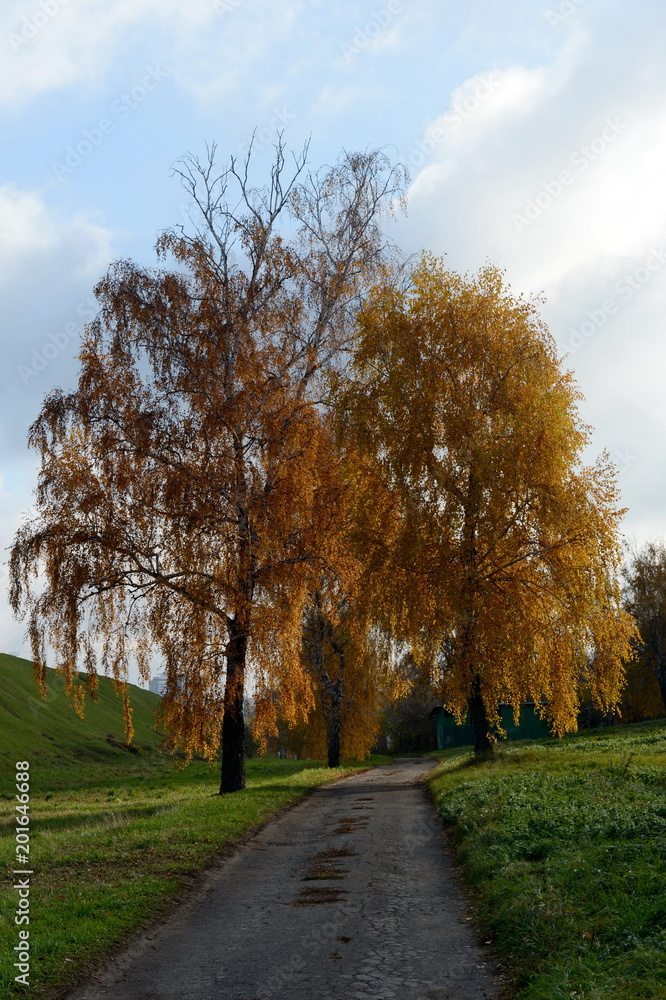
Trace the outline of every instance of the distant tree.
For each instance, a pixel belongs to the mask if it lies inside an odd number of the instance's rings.
[[[367,569],[352,553],[350,536],[356,502],[351,483],[344,473],[345,462],[353,461],[347,443],[341,441],[336,448],[331,428],[331,457],[328,464],[329,473],[337,481],[337,491],[320,563],[314,564],[304,609],[302,657],[313,683],[315,706],[309,721],[308,751],[317,756],[324,735],[329,766],[338,767],[342,758],[363,759],[368,755],[377,737],[382,698],[391,696],[404,685],[391,653],[390,635],[377,628],[366,596],[371,590]]]
[[[469,712],[477,754],[490,749],[493,727],[501,727],[498,703],[510,703],[517,712],[523,700],[546,706],[555,734],[576,729],[580,678],[591,662],[589,681],[595,701],[605,709],[618,704],[633,621],[621,607],[618,581],[620,516],[614,470],[605,455],[594,467],[582,467],[580,458],[589,435],[576,410],[580,394],[558,360],[553,341],[538,315],[536,304],[511,295],[499,271],[489,266],[471,279],[447,271],[442,263],[426,255],[414,270],[411,287],[379,286],[360,316],[360,337],[349,379],[341,379],[338,395],[341,437],[353,443],[356,459],[349,469],[357,496],[356,553],[373,577],[377,609],[388,632],[411,643],[416,658],[439,664],[444,705],[460,720]]]
[[[279,696],[275,692],[276,712],[272,725],[268,727],[264,725],[260,727],[255,723],[252,728],[252,743],[257,749],[259,755],[269,754],[277,756],[283,759],[301,759],[312,756],[305,745],[309,743],[310,717],[295,719],[288,719],[282,716],[279,711]]]
[[[649,542],[641,549],[630,554],[624,569],[624,606],[636,620],[638,631],[633,643],[634,659],[629,668],[629,677],[632,683],[632,690],[628,694],[642,709],[644,713],[656,714],[654,690],[649,683],[649,672],[657,683],[661,698],[660,715],[666,708],[666,547],[663,542]]]
[[[367,756],[377,736],[381,693],[391,682],[391,670],[386,658],[386,645],[377,632],[368,627],[354,605],[346,603],[339,607],[327,608],[322,599],[322,591],[312,593],[304,614],[303,635],[303,658],[312,678],[315,692],[315,714],[319,714],[324,724],[328,763],[329,767],[337,767],[343,757],[361,759]],[[311,716],[312,737],[323,730]],[[314,745],[311,737],[307,745]]]
[[[321,415],[329,370],[343,365],[355,336],[355,313],[369,283],[377,278],[388,254],[377,219],[402,191],[403,176],[381,152],[344,153],[337,164],[317,174],[305,173],[306,151],[288,172],[281,139],[267,186],[257,189],[249,183],[250,157],[217,172],[214,146],[204,162],[187,156],[178,172],[200,216],[195,232],[166,232],[156,246],[165,270],[149,270],[126,260],[115,264],[95,289],[101,311],[84,338],[78,387],[70,395],[55,389],[46,399],[29,437],[42,456],[36,519],[25,524],[16,536],[11,556],[12,604],[18,614],[28,613],[33,656],[42,686],[49,645],[74,700],[81,696],[74,671],[81,661],[94,683],[98,661],[123,686],[133,657],[147,677],[152,649],[164,656],[168,684],[161,711],[164,723],[182,750],[216,756],[221,725],[221,794],[245,787],[243,698],[249,655],[260,679],[267,676],[280,687],[282,708],[288,717],[307,712],[312,703],[311,685],[300,659],[302,615],[311,563],[317,560],[333,502],[321,470],[326,451]],[[131,710],[126,702],[127,737],[131,738]]]
[[[621,701],[618,721],[627,722],[637,722],[665,715],[664,702],[658,681],[652,668],[649,663],[639,657],[633,657],[626,666],[626,679]]]
[[[386,699],[380,714],[380,738],[382,747],[395,753],[418,751],[430,751],[436,749],[436,725],[434,717],[431,713],[434,705],[436,692],[433,682],[431,665],[427,663],[416,663],[411,655],[407,654],[403,657],[398,669],[403,682],[403,689],[398,696]]]
[[[311,595],[311,602],[304,612],[303,635],[303,647],[304,659],[312,674],[315,685],[319,690],[319,700],[326,731],[328,767],[338,767],[340,763],[342,726],[343,691],[345,687],[350,649],[350,639],[342,621],[334,624],[322,606],[321,592],[317,591]]]

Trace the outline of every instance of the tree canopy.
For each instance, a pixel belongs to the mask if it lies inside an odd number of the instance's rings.
[[[340,380],[337,395],[341,436],[353,445],[354,461],[348,469],[357,495],[355,541],[386,630],[410,643],[416,655],[436,667],[445,704],[460,720],[469,710],[478,753],[490,748],[489,729],[500,724],[498,703],[509,702],[517,713],[523,700],[533,699],[549,717],[556,734],[575,729],[580,681],[588,680],[598,704],[615,705],[619,699],[633,620],[621,609],[618,585],[620,511],[614,469],[605,454],[592,467],[581,464],[589,433],[576,411],[580,394],[559,360],[552,339],[538,314],[537,304],[512,295],[497,268],[486,266],[477,276],[465,278],[447,270],[441,261],[426,255],[415,268],[409,288],[379,285],[360,316],[360,330],[350,378]]]
[[[41,457],[36,516],[18,531],[11,553],[11,600],[16,613],[28,614],[33,656],[41,685],[50,649],[79,709],[84,688],[78,672],[83,665],[94,689],[98,668],[113,676],[125,695],[127,739],[132,733],[126,682],[131,659],[147,680],[153,652],[162,655],[168,681],[160,713],[174,746],[214,758],[222,748],[221,793],[244,788],[244,695],[251,670],[257,734],[275,731],[276,723],[310,722],[309,746],[326,740],[330,761],[367,750],[376,730],[379,695],[406,689],[389,651],[400,649],[428,668],[449,711],[471,717],[478,752],[488,750],[500,703],[533,700],[558,734],[575,728],[582,685],[605,711],[617,705],[635,625],[619,600],[619,505],[614,469],[605,454],[591,467],[581,461],[590,433],[578,414],[579,393],[532,301],[514,296],[494,266],[463,278],[426,254],[405,279],[377,221],[401,197],[405,176],[379,151],[344,153],[334,166],[313,174],[306,171],[306,150],[289,174],[280,141],[268,185],[254,189],[248,180],[251,156],[217,173],[213,146],[204,162],[187,156],[177,170],[199,213],[194,232],[168,231],[157,241],[158,269],[120,260],[95,288],[101,311],[85,332],[76,390],[50,392],[29,436]]]
[[[77,388],[69,394],[56,389],[46,399],[29,437],[41,456],[36,518],[18,531],[11,556],[12,602],[17,613],[28,613],[33,656],[43,685],[49,646],[74,698],[81,697],[76,669],[84,663],[93,684],[99,663],[123,688],[133,656],[147,679],[152,650],[163,655],[168,681],[161,717],[183,750],[216,755],[221,724],[222,793],[244,787],[244,692],[250,655],[260,691],[279,685],[282,712],[291,717],[312,707],[312,687],[301,660],[301,625],[311,564],[318,559],[339,488],[330,473],[330,434],[325,429],[323,401],[328,370],[342,364],[354,338],[354,317],[363,294],[388,259],[377,217],[400,195],[403,178],[381,152],[345,153],[332,168],[307,174],[305,151],[289,174],[281,141],[267,186],[255,190],[248,181],[250,157],[217,173],[214,146],[204,162],[187,156],[178,171],[199,212],[195,233],[166,232],[156,246],[162,269],[150,270],[127,260],[116,263],[95,288],[101,311],[85,333]],[[127,734],[131,737],[131,715],[127,704]]]
[[[624,594],[625,607],[636,620],[638,631],[633,643],[634,657],[631,666],[631,675],[637,690],[633,690],[633,700],[637,707],[648,714],[662,714],[666,708],[666,546],[663,542],[653,541],[645,544],[641,549],[631,552],[624,570],[625,589]],[[654,680],[658,686],[662,703],[656,705],[654,695]],[[653,682],[649,684],[650,674]]]

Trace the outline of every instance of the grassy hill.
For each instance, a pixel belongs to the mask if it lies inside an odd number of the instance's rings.
[[[124,727],[121,698],[116,695],[113,684],[107,678],[100,678],[97,702],[86,696],[84,719],[77,716],[64,692],[64,680],[56,671],[48,669],[47,701],[40,700],[35,681],[32,664],[27,660],[0,653],[0,772],[11,771],[16,760],[28,759],[33,766],[42,766],[99,762],[118,763],[157,752],[162,738],[153,728],[155,711],[160,699],[156,695],[131,684],[131,700],[135,731],[133,745],[137,753],[124,748]]]
[[[446,751],[430,779],[431,792],[441,818],[448,827],[472,893],[481,929],[495,956],[512,970],[518,1000],[666,1000],[666,719],[584,732],[559,740],[528,741],[502,746],[489,759],[477,761],[464,750]]]

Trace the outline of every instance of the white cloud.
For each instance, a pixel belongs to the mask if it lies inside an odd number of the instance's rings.
[[[66,386],[74,381],[83,322],[93,315],[92,285],[109,263],[111,252],[111,232],[82,215],[64,217],[51,211],[38,192],[0,185],[0,315],[3,331],[3,363],[0,375],[0,391],[10,418],[2,427],[2,476],[0,480],[0,631],[4,637],[3,650],[26,650],[22,640],[24,625],[14,621],[4,601],[7,585],[6,552],[30,502],[30,493],[35,481],[36,456],[28,451],[26,443],[28,427],[37,415],[44,395],[55,383]]]
[[[262,0],[133,0],[19,0],[4,10],[3,28],[0,32],[0,104],[18,109],[39,95],[80,85],[99,88],[122,66],[124,72],[140,39],[143,59],[164,57],[175,79],[203,99],[211,99],[237,85],[265,54],[267,49],[293,30],[304,0],[284,0],[279,6]],[[124,50],[130,53],[130,59],[117,57]]]
[[[529,70],[519,65],[505,70],[476,74],[454,89],[451,96],[450,109],[434,124],[443,130],[447,141],[457,149],[476,146],[484,139],[489,129],[497,131],[508,121],[514,121],[532,113],[543,97],[547,76],[543,66]]]
[[[650,91],[627,87],[627,81],[608,70],[608,87],[600,94],[586,95],[583,83],[594,55],[588,35],[584,45],[580,38],[549,66],[478,72],[452,92],[449,108],[429,126],[422,141],[410,155],[413,169],[424,163],[411,186],[409,230],[446,251],[454,241],[465,266],[473,266],[488,256],[499,259],[532,288],[554,290],[572,274],[612,269],[615,262],[637,255],[666,233],[666,190],[663,183],[663,167],[666,160],[666,114],[662,99],[666,82]]]
[[[22,450],[27,426],[36,414],[41,396],[56,380],[63,384],[72,380],[83,323],[93,316],[92,287],[111,260],[111,232],[81,214],[65,217],[50,210],[37,192],[6,185],[0,188],[0,281],[3,333],[3,367],[0,375],[3,397],[12,406],[14,439]],[[20,427],[24,433],[15,435]]]
[[[30,460],[15,464],[12,470],[12,483],[8,484],[5,476],[0,475],[0,509],[2,513],[0,520],[0,634],[2,638],[2,645],[0,651],[24,655],[28,655],[28,646],[24,639],[25,623],[15,619],[8,603],[9,577],[8,562],[8,549],[26,514],[33,514],[33,509],[25,510],[29,503],[30,490],[35,478],[34,461]]]
[[[64,271],[71,277],[88,281],[94,279],[109,261],[111,233],[80,213],[68,218],[59,217],[51,212],[37,191],[22,191],[14,185],[0,185],[0,286],[4,284],[7,289],[14,288],[17,279],[32,283],[36,274],[45,265],[53,269],[61,281]]]
[[[410,250],[425,247],[444,255],[457,270],[474,270],[489,258],[503,267],[516,290],[546,293],[545,316],[585,394],[584,417],[596,428],[594,451],[608,445],[620,468],[626,503],[638,511],[632,529],[640,534],[648,524],[666,521],[662,508],[666,474],[666,419],[661,403],[666,358],[664,319],[666,300],[666,189],[663,178],[666,161],[666,77],[657,64],[658,39],[638,30],[634,41],[616,38],[617,52],[608,47],[608,36],[575,30],[551,64],[488,69],[475,74],[452,91],[448,105],[409,155],[415,177],[410,194],[409,218],[400,228]],[[646,482],[658,483],[650,495]]]
[[[141,21],[150,22],[152,35],[157,39],[165,28],[181,39],[198,32],[205,23],[218,20],[212,0],[189,0],[186,4],[176,0],[73,0],[19,0],[4,11],[4,29],[0,38],[0,101],[9,106],[20,106],[39,94],[79,84],[98,85],[113,66],[113,58],[120,44]]]

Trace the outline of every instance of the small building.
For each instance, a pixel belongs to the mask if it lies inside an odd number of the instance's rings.
[[[549,729],[536,712],[534,702],[528,702],[521,706],[519,725],[515,725],[512,706],[504,704],[499,706],[503,729],[507,732],[507,740],[538,739],[551,736]],[[467,718],[462,724],[457,724],[455,718],[440,705],[433,708],[430,713],[436,720],[437,750],[473,745],[474,740],[471,726]]]

